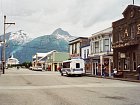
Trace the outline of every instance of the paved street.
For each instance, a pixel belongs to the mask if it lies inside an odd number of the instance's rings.
[[[140,105],[140,84],[138,83],[123,81],[116,80],[106,79],[91,77],[63,77],[57,72],[51,72],[33,71],[25,69],[19,69],[19,70],[12,68],[14,69],[10,69],[6,70],[6,74],[2,74],[0,77],[0,105]]]

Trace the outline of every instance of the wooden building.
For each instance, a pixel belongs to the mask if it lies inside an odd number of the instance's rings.
[[[112,23],[113,31],[113,45],[112,43],[113,51],[114,51],[113,55],[114,69],[115,67],[118,71],[122,71],[125,74],[127,74],[131,72],[131,73],[136,71],[137,65],[140,64],[140,6],[132,5],[128,5],[127,7],[122,14],[123,14],[124,18],[123,18]],[[123,75],[125,76],[127,75]]]

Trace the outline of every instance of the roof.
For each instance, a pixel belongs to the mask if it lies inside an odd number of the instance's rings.
[[[51,51],[47,53],[45,53],[47,54],[38,60],[39,61],[40,61],[44,59],[45,57],[54,52],[56,52],[56,50],[53,50]]]
[[[103,34],[112,32],[112,27],[108,27],[110,28],[107,28],[96,33],[92,34],[92,36],[95,36]]]
[[[38,58],[39,57],[43,58],[49,54],[57,50],[52,50],[52,51],[45,53],[37,53],[31,58],[36,58],[36,54]]]
[[[59,62],[60,61],[61,62],[65,60],[69,59],[69,53],[65,52],[56,52],[54,56],[54,62]]]
[[[37,57],[35,56],[39,57],[43,57],[46,56],[47,53],[37,53],[32,57],[35,58]]]
[[[79,39],[88,39],[88,37],[79,37],[77,38],[76,38],[72,40],[68,41],[71,42],[72,42]]]
[[[133,8],[140,9],[140,6],[132,5],[128,5],[126,9],[124,10],[122,14],[126,14],[124,13],[128,11],[128,10]]]

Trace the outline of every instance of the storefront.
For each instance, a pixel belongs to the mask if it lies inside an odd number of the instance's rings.
[[[91,71],[93,75],[102,76],[111,76],[111,75],[113,68],[113,53],[110,55],[106,55],[104,54],[99,56],[95,56],[91,58],[91,70],[93,71]]]
[[[112,45],[114,53],[113,55],[114,69],[115,67],[118,71],[122,71],[125,75],[123,76],[126,77],[126,75],[131,73],[136,72],[137,65],[140,63],[140,6],[131,5],[127,5],[129,6],[124,10],[123,15],[125,17],[117,21],[112,23],[113,31],[113,43]]]

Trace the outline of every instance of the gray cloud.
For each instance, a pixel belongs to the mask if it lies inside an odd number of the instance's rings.
[[[9,21],[13,21],[16,22],[16,26],[13,27],[7,30],[10,30],[8,31],[21,29],[26,31],[31,34],[29,35],[35,37],[39,35],[50,34],[51,32],[57,28],[61,27],[72,34],[75,35],[83,36],[88,35],[90,36],[90,34],[107,27],[111,26],[111,22],[122,17],[122,14],[121,14],[128,4],[132,4],[132,0],[1,0],[0,12],[0,17],[3,18],[3,15],[6,14]],[[140,2],[139,0],[135,0],[136,4],[140,6]],[[2,31],[3,26],[0,26],[0,27]],[[1,20],[0,20],[1,23],[3,21]]]

